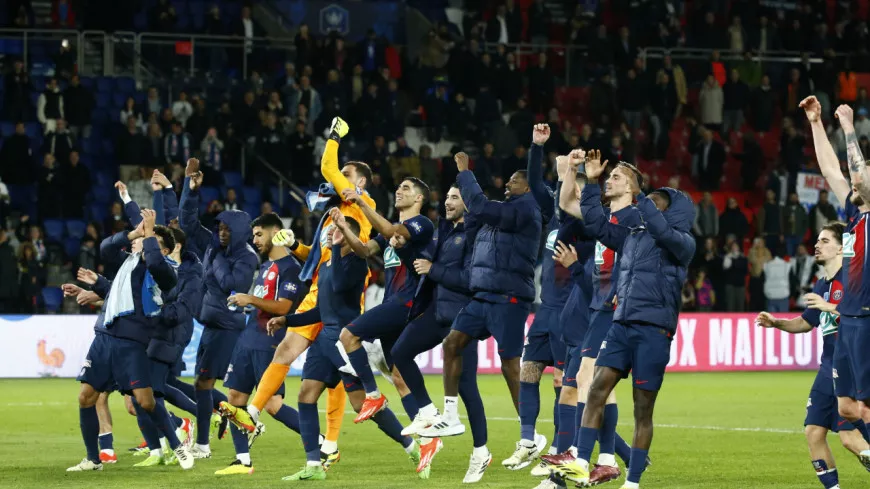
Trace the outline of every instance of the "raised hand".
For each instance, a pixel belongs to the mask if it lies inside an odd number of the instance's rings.
[[[343,229],[347,226],[347,223],[344,216],[338,208],[335,207],[330,210],[330,217],[336,226]]]
[[[458,152],[454,157],[454,161],[456,162],[458,171],[461,172],[469,170],[469,158],[467,154],[463,152]]]
[[[189,186],[191,190],[195,190],[199,188],[202,184],[203,180],[203,172],[197,172],[192,175],[190,175]]]
[[[77,280],[86,284],[90,285],[94,285],[98,279],[98,275],[94,271],[84,268],[79,268],[77,272]]]
[[[600,150],[590,150],[587,156],[585,167],[586,174],[589,180],[596,180],[602,175],[607,165],[608,160],[601,161],[601,154]]]
[[[120,198],[125,201],[129,199],[129,195],[128,190],[126,184],[120,181],[117,181],[114,185],[114,186],[118,191]]]
[[[172,184],[167,177],[162,173],[159,170],[155,169],[152,175],[151,182],[153,190],[160,190],[168,187]]]
[[[95,304],[102,300],[96,293],[92,291],[82,290],[76,297],[76,301],[80,306]]]
[[[358,192],[354,189],[344,189],[342,192],[342,199],[346,202],[354,203],[358,204],[361,202],[361,198]]]
[[[156,212],[151,209],[143,209],[139,212],[143,220],[141,224],[143,228],[143,237],[149,237],[154,236],[154,229],[156,218]]]
[[[61,287],[63,291],[64,297],[73,297],[77,295],[84,290],[80,287],[76,285],[72,284],[63,284]]]
[[[576,262],[578,261],[578,256],[576,250],[573,245],[568,245],[558,240],[554,254],[554,259],[560,263],[563,267],[568,268]]]
[[[550,128],[548,124],[537,124],[534,126],[532,138],[534,144],[539,145],[544,145],[548,140],[551,134]]]
[[[193,177],[195,174],[199,173],[199,167],[200,163],[197,158],[189,158],[185,170],[185,176],[189,177]]]
[[[804,110],[808,120],[812,123],[820,120],[821,112],[821,104],[815,96],[808,96],[799,103],[799,107]]]
[[[290,229],[282,229],[272,237],[272,244],[278,246],[288,247],[293,246],[296,240],[295,237],[295,233]]]
[[[849,105],[843,104],[838,107],[835,112],[835,116],[840,122],[841,126],[845,132],[854,132],[853,119],[853,110]]]
[[[587,155],[585,151],[581,149],[575,149],[570,152],[568,156],[568,160],[569,168],[576,172],[582,164],[583,165],[586,161]]]

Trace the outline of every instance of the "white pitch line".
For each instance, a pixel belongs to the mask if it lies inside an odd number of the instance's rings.
[[[654,424],[655,428],[674,429],[715,431],[732,432],[747,432],[781,434],[803,434],[804,430],[781,428],[747,427],[732,427],[708,425],[693,425],[671,424],[668,423],[664,424]],[[72,406],[78,403],[53,401],[45,402],[38,401],[36,402],[16,402],[4,403],[3,405],[7,407],[38,407],[61,406]],[[512,422],[519,422],[518,417],[500,417],[486,416],[487,421]],[[539,418],[537,422],[544,423],[552,423],[553,419]],[[624,422],[620,422],[619,426],[633,426],[633,423]],[[355,416],[355,412],[347,411],[346,416]],[[323,414],[326,410],[318,410]],[[468,417],[462,416],[463,420]],[[403,413],[402,417],[407,417]]]

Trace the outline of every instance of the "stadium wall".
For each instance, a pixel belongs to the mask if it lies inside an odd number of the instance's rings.
[[[791,335],[774,329],[763,329],[754,325],[755,314],[686,313],[681,315],[677,332],[672,343],[669,371],[682,372],[801,370],[818,369],[822,346],[822,338],[819,331],[798,335]],[[33,316],[0,316],[0,378],[74,377],[78,375],[94,335],[95,315],[38,315]],[[483,374],[500,373],[501,364],[493,340],[480,342],[478,373]],[[416,358],[424,373],[441,373],[443,362],[442,352],[439,347]],[[202,325],[196,324],[194,335],[184,354],[187,369],[184,375],[191,375],[202,329]],[[291,366],[291,375],[300,375],[304,359],[304,355]],[[535,315],[531,315],[526,323],[528,328]],[[777,315],[786,318],[794,315]]]

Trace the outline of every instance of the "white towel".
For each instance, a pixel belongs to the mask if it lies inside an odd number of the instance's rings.
[[[131,277],[133,271],[136,267],[141,259],[141,253],[135,253],[128,256],[119,269],[112,284],[109,294],[105,299],[106,306],[103,325],[108,328],[116,318],[134,313],[135,307],[133,299]]]
[[[362,344],[366,351],[372,370],[378,372],[393,385],[391,370],[387,364],[381,343],[379,339],[373,342],[363,341]],[[339,368],[339,371],[354,376],[358,376],[350,362],[349,358],[341,341],[337,341],[336,346],[345,363],[343,367]]]

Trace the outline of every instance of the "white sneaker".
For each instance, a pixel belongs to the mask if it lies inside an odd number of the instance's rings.
[[[195,445],[190,451],[191,456],[195,459],[207,459],[211,457],[211,453],[210,450],[204,450],[199,447],[199,445]]]
[[[188,449],[186,445],[182,444],[173,450],[175,456],[179,464],[183,470],[188,470],[194,468],[194,457],[191,453],[190,449]]]
[[[566,489],[566,485],[557,483],[550,477],[546,478],[537,486],[533,489]]]
[[[515,451],[510,457],[502,461],[502,465],[511,470],[520,470],[530,465],[538,456],[540,452],[537,446],[534,445],[530,447],[523,445],[522,442],[517,442]]]
[[[461,435],[465,433],[466,429],[465,427],[458,418],[452,419],[440,415],[432,419],[432,425],[428,428],[422,430],[417,433],[419,436],[433,438],[445,437]]]
[[[463,483],[476,483],[481,480],[486,470],[492,461],[492,454],[488,452],[486,457],[476,457],[472,454],[469,464],[469,467],[463,480]]]
[[[103,470],[103,463],[95,463],[86,458],[78,464],[65,470],[68,472],[100,471]]]
[[[435,417],[427,416],[423,416],[422,414],[418,413],[414,418],[411,424],[404,428],[400,433],[404,436],[411,436],[416,435],[432,426],[435,419]]]
[[[536,465],[532,468],[530,474],[534,477],[545,477],[549,476],[551,468],[546,462],[541,461]]]
[[[543,435],[536,432],[534,438],[534,443],[538,450],[538,454],[542,454],[547,447],[547,438]]]
[[[247,434],[248,443],[248,447],[251,448],[254,443],[256,439],[266,432],[266,425],[261,422],[257,421],[256,424],[256,429],[252,432]]]

